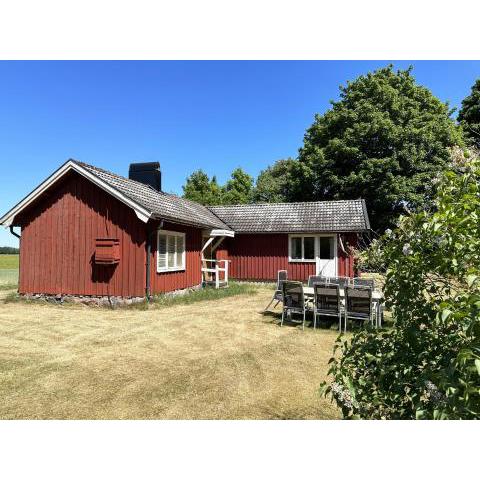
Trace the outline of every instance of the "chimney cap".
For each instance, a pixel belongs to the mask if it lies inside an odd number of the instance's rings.
[[[160,163],[158,162],[142,162],[138,163],[131,163],[129,167],[129,171],[143,171],[160,170]]]

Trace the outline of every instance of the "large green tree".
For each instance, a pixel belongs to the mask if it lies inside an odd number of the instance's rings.
[[[232,172],[231,177],[223,188],[222,204],[227,205],[250,203],[252,201],[253,185],[253,178],[240,168],[237,168]]]
[[[276,203],[289,201],[292,196],[291,187],[294,183],[292,175],[297,161],[291,158],[277,160],[274,164],[261,171],[257,178],[255,188],[253,194],[253,201],[257,202]]]
[[[448,104],[443,103],[426,88],[417,84],[409,69],[404,71],[394,71],[392,65],[357,78],[340,89],[340,100],[332,103],[332,108],[322,115],[316,115],[314,123],[306,132],[294,175],[293,195],[295,200],[320,200],[365,198],[373,228],[380,231],[394,224],[396,218],[407,209],[411,210],[428,205],[430,199],[431,181],[448,163],[449,147],[461,143],[460,131],[451,118]]]
[[[480,149],[480,79],[477,79],[471,90],[471,94],[462,101],[462,106],[459,112],[458,119],[459,122],[462,127],[464,135],[468,143]]]
[[[217,205],[222,203],[222,192],[214,175],[211,180],[208,175],[203,170],[199,169],[191,174],[186,180],[186,184],[182,187],[184,192],[184,197],[204,205]]]

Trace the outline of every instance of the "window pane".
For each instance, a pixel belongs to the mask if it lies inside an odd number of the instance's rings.
[[[168,238],[168,267],[171,268],[175,267],[175,253],[176,249],[175,245],[176,237],[174,236],[169,235]]]
[[[300,237],[292,237],[291,240],[291,258],[294,259],[301,259],[302,257],[302,238]]]
[[[167,257],[166,253],[167,249],[167,239],[166,235],[159,235],[158,237],[157,256],[157,265],[158,269],[165,269],[167,266]]]
[[[179,268],[184,268],[183,262],[184,244],[184,238],[183,236],[179,236],[177,237],[176,266]]]
[[[315,257],[315,238],[313,237],[304,237],[304,259],[314,259]]]
[[[323,259],[333,259],[334,257],[333,246],[333,237],[320,237],[320,258]]]

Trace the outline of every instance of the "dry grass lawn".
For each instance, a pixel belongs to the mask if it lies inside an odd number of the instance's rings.
[[[61,306],[18,303],[4,303],[1,299],[9,292],[0,292],[0,418],[5,419],[330,419],[340,417],[337,408],[318,394],[319,383],[324,379],[336,334],[333,330],[307,328],[304,333],[299,327],[288,325],[281,328],[277,325],[279,316],[264,316],[260,313],[272,293],[272,288],[259,287],[254,294],[146,310],[124,309],[111,310],[81,306]]]

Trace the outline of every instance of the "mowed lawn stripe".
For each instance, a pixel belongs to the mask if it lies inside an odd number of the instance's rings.
[[[0,396],[0,418],[11,418],[200,419],[339,418],[339,412],[329,401],[319,396],[318,388],[328,369],[327,363],[337,334],[334,330],[304,330],[294,325],[278,326],[279,315],[261,315],[262,310],[273,293],[271,288],[260,286],[252,293],[225,298],[144,310],[128,309],[112,310],[75,305],[66,307],[18,303],[0,304]]]

